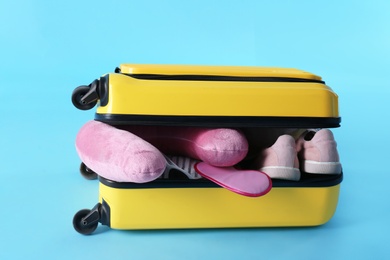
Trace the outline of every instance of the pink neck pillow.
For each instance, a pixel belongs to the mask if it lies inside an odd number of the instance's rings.
[[[76,149],[82,161],[91,169],[101,176],[114,181],[143,183],[151,181],[159,177],[164,171],[166,167],[166,161],[163,154],[184,156],[199,160],[213,166],[224,167],[232,166],[244,159],[248,151],[248,143],[243,133],[238,130],[226,128],[177,127],[163,126],[122,126],[114,127],[98,121],[90,121],[81,128],[76,138]]]

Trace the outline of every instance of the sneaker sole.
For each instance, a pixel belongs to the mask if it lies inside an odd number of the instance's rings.
[[[269,166],[261,168],[259,170],[265,173],[272,179],[281,179],[288,180],[299,181],[300,179],[301,174],[299,169],[290,167],[276,166]]]
[[[203,177],[195,171],[195,169],[194,165],[200,161],[186,157],[180,156],[169,156],[169,157],[172,161],[172,162],[176,164],[176,166],[187,172],[190,179],[199,179]],[[167,172],[163,174],[162,178],[165,179],[169,179],[169,172]]]
[[[304,172],[318,174],[340,174],[342,170],[341,163],[339,162],[320,162],[307,160],[303,160],[300,164]]]

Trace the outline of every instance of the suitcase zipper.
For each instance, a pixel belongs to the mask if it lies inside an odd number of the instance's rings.
[[[230,81],[253,82],[285,82],[316,83],[325,84],[325,82],[321,80],[311,79],[298,78],[284,77],[279,77],[247,76],[230,76],[208,75],[175,75],[153,74],[132,74],[120,73],[123,75],[138,79],[145,80],[167,80],[190,81]]]

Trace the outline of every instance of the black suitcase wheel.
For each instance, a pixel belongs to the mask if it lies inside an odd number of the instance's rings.
[[[97,175],[98,176],[95,172],[90,169],[82,162],[80,165],[80,172],[83,177],[88,180],[93,180],[97,179]]]
[[[87,110],[91,109],[97,104],[97,100],[93,101],[94,102],[87,103],[82,101],[83,96],[84,96],[89,92],[90,88],[91,87],[87,86],[83,85],[84,86],[80,86],[75,89],[74,90],[72,94],[72,102],[75,107],[81,110]]]
[[[91,222],[93,223],[88,223],[87,219],[86,218],[91,212],[92,211],[88,209],[85,209],[78,211],[75,215],[73,219],[73,225],[75,230],[79,233],[84,235],[88,235],[94,232],[96,229],[98,225],[98,222],[96,221]]]

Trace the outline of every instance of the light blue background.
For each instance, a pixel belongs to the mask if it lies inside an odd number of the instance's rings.
[[[0,0],[0,93],[1,103],[0,142],[0,199],[0,259],[155,259],[390,259],[388,247],[390,228],[389,112],[390,36],[390,1],[260,1],[253,0],[227,1],[173,1],[88,1]],[[248,65],[294,67],[318,74],[339,94],[342,127],[334,130],[338,143],[345,174],[338,209],[333,219],[324,226],[313,228],[153,231],[118,231],[99,226],[95,236],[83,236],[73,231],[72,217],[79,209],[91,207],[97,202],[97,182],[84,180],[78,173],[79,160],[74,147],[74,139],[79,128],[87,121],[93,118],[93,110],[85,112],[75,109],[69,99],[75,86],[88,83],[124,62],[135,63],[237,65]]]

